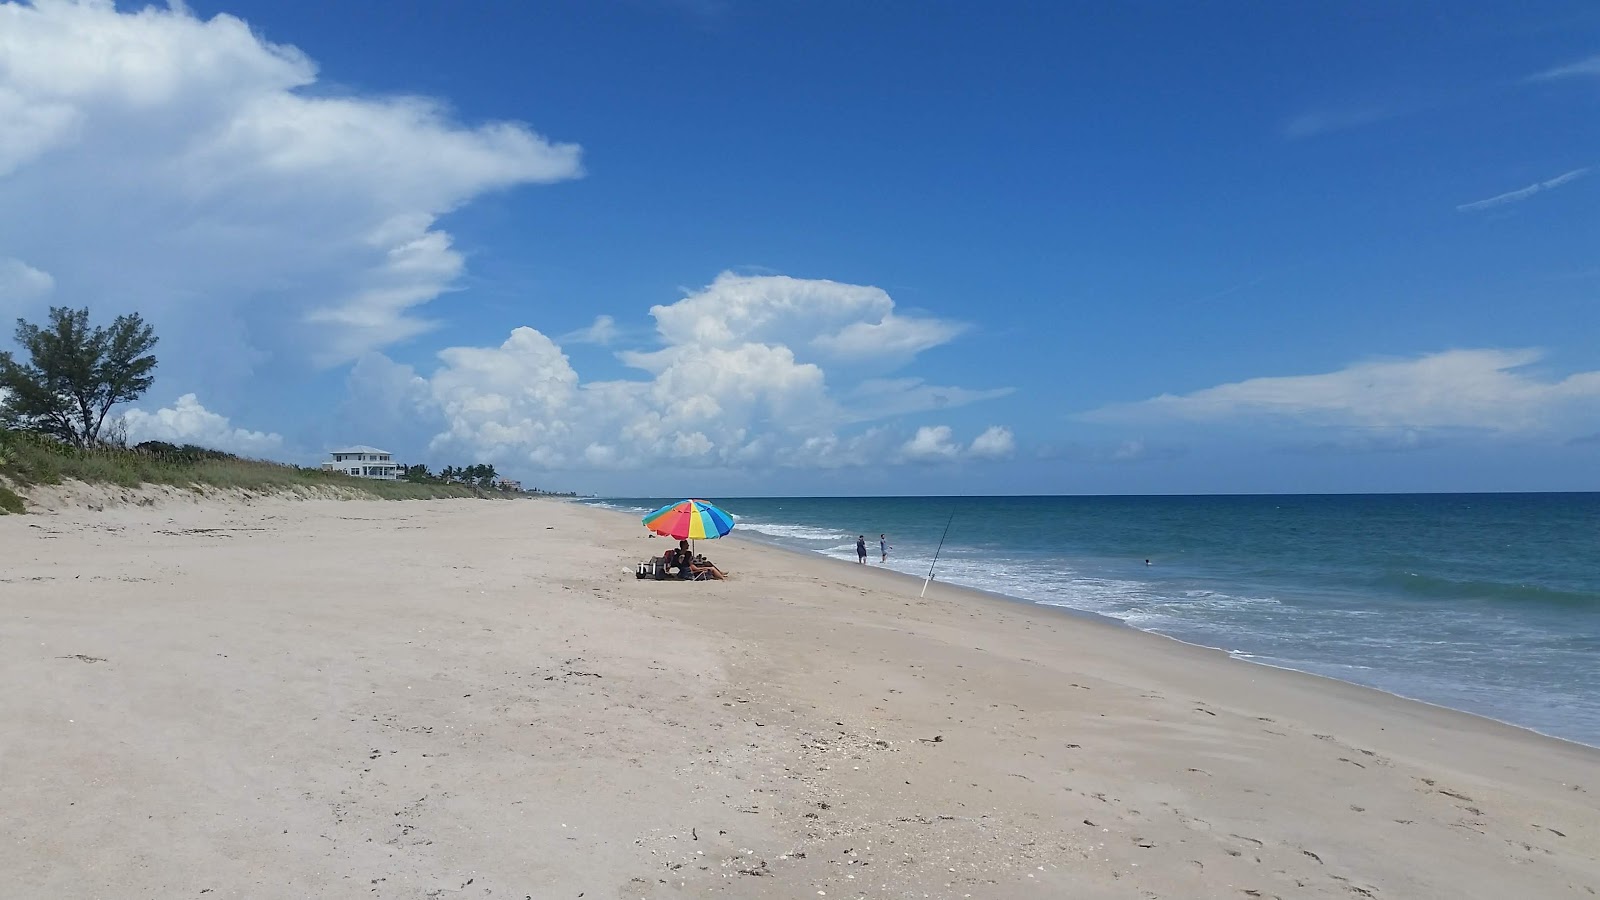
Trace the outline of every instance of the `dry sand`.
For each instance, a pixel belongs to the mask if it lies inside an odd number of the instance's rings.
[[[633,562],[665,547],[623,515],[555,503],[267,501],[111,508],[0,520],[0,896],[20,898],[826,897],[1049,898],[1591,898],[1600,890],[1600,751],[1352,686],[1252,665],[1117,626],[936,585],[925,600],[900,576],[728,539],[702,548],[736,577],[727,583],[636,582]]]

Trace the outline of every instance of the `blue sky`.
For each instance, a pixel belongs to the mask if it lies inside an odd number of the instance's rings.
[[[708,0],[474,4],[306,3],[192,2],[187,11],[58,2],[1,5],[0,86],[14,91],[21,128],[0,162],[0,314],[36,316],[52,303],[146,312],[163,336],[161,380],[129,419],[135,436],[188,438],[303,463],[337,443],[372,443],[434,465],[485,460],[538,483],[611,494],[1600,490],[1600,10],[1591,3],[1417,4],[1354,11],[1346,4],[1128,5],[766,3]]]

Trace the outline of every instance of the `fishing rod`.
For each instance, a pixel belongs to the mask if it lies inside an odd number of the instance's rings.
[[[956,509],[953,507],[946,527],[937,547],[926,579],[919,597],[920,598],[925,596],[928,585],[931,581],[939,555],[954,519]]]

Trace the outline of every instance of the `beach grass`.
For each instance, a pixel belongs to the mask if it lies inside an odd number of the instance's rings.
[[[73,481],[130,488],[153,485],[200,489],[210,488],[263,494],[310,491],[392,500],[488,497],[502,496],[497,492],[480,490],[469,485],[368,480],[337,473],[261,460],[254,460],[196,446],[144,445],[140,448],[105,447],[81,450],[44,436],[0,428],[0,514],[24,512],[23,496],[29,487]]]

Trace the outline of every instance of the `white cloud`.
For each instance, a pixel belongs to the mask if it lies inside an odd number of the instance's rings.
[[[975,458],[990,459],[1003,459],[1012,456],[1016,450],[1014,436],[1010,429],[1000,426],[991,426],[974,439],[968,449],[968,455]]]
[[[743,275],[724,271],[706,288],[690,292],[680,302],[651,308],[663,340],[670,345],[718,348],[751,343],[781,343],[796,349],[815,349],[822,358],[902,361],[955,338],[966,326],[938,319],[896,314],[893,298],[880,288],[816,279],[801,279],[778,275]]]
[[[572,344],[592,344],[604,346],[612,344],[620,337],[620,332],[613,317],[609,315],[598,315],[590,326],[562,335],[559,340],[563,343]]]
[[[952,441],[953,432],[949,426],[921,426],[912,438],[905,442],[900,449],[903,457],[909,460],[922,462],[955,460],[961,453],[961,448]]]
[[[1283,127],[1284,136],[1291,139],[1304,139],[1328,133],[1352,129],[1375,123],[1395,116],[1395,111],[1374,107],[1364,108],[1319,110],[1300,114],[1288,120]]]
[[[1541,350],[1470,349],[1446,351],[1408,359],[1361,362],[1333,372],[1310,375],[1255,378],[1180,395],[1166,394],[1138,403],[1109,407],[1086,414],[1085,419],[1104,421],[1173,421],[1213,422],[1254,417],[1271,417],[1322,425],[1398,428],[1464,428],[1506,432],[1531,431],[1555,425],[1563,412],[1600,411],[1600,371],[1574,373],[1563,378],[1542,378],[1527,368],[1542,358]]]
[[[1527,81],[1541,81],[1561,79],[1575,77],[1600,77],[1600,54],[1573,63],[1552,68],[1529,77]]]
[[[813,339],[813,345],[836,356],[848,358],[863,358],[909,356],[949,342],[965,330],[966,325],[932,319],[908,318],[886,313],[880,321],[852,323],[836,333],[820,335]]]
[[[1282,448],[1287,452],[1305,454],[1331,454],[1340,455],[1394,453],[1403,453],[1429,449],[1442,443],[1440,436],[1434,431],[1409,428],[1358,428],[1348,430],[1323,440],[1295,443]]]
[[[0,258],[15,257],[55,274],[62,292],[117,301],[145,313],[163,336],[163,374],[178,379],[239,379],[268,358],[333,364],[421,333],[434,325],[420,310],[459,279],[465,263],[438,220],[487,192],[581,176],[578,146],[551,142],[516,122],[460,123],[437,101],[417,97],[340,95],[321,86],[315,64],[295,48],[267,42],[232,15],[201,19],[179,4],[121,12],[111,2],[0,2],[0,209]],[[25,312],[24,300],[0,292],[0,316]]]
[[[32,302],[47,296],[54,290],[55,280],[49,273],[36,269],[17,259],[0,257],[0,305],[9,300],[21,302]]]
[[[129,443],[134,444],[150,441],[160,441],[179,445],[190,444],[256,458],[281,450],[284,441],[279,434],[235,428],[227,417],[206,409],[192,392],[179,397],[173,405],[150,412],[136,408],[128,410],[123,416]]]
[[[1095,443],[1069,442],[1045,445],[1038,448],[1038,458],[1097,464],[1121,464],[1175,459],[1187,454],[1187,447],[1179,444],[1166,444],[1152,443],[1142,438],[1133,438],[1114,443]]]
[[[1504,193],[1485,199],[1458,205],[1456,209],[1461,212],[1489,209],[1522,200],[1541,192],[1550,190],[1581,178],[1591,170],[1587,167],[1567,172],[1545,181],[1536,183],[1520,189]]]
[[[957,461],[965,459],[984,460],[997,460],[1010,457],[1015,451],[1014,436],[1010,430],[1001,426],[990,426],[965,447],[955,441],[953,429],[948,426],[921,426],[914,435],[899,447],[899,458],[904,461],[924,463]]]
[[[865,379],[845,395],[841,403],[848,421],[868,421],[930,410],[948,409],[1009,395],[1014,392],[1012,388],[1003,388],[976,390],[950,386],[929,385],[922,378],[890,378],[886,379]]]
[[[818,329],[835,334],[860,321],[883,322],[893,303],[876,289],[775,276],[745,277],[724,274],[706,289],[652,309],[662,347],[617,354],[643,377],[605,381],[583,381],[558,343],[530,326],[516,329],[499,347],[454,347],[440,352],[438,369],[424,376],[375,354],[363,359],[351,376],[354,406],[410,404],[412,417],[432,423],[432,452],[549,469],[632,468],[662,463],[697,467],[762,465],[836,467],[902,458],[893,435],[881,427],[847,435],[840,430],[881,419],[949,409],[1005,393],[929,385],[916,378],[863,380],[843,392],[832,390],[823,364],[839,360],[823,352],[814,360],[801,357]],[[978,440],[975,454],[957,447],[957,455],[985,459],[1004,452],[1010,433],[992,429]],[[804,298],[834,307],[822,325],[808,321],[795,304]],[[728,300],[728,314],[719,320],[711,296]],[[383,418],[402,421],[407,413],[394,409]],[[786,334],[799,337],[799,350],[781,340]]]

